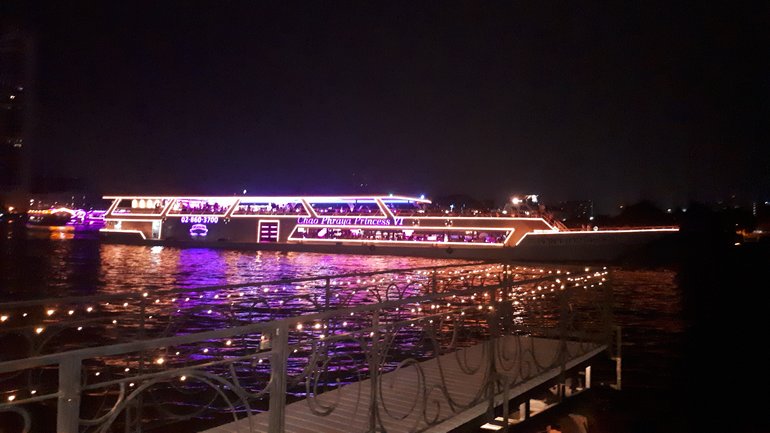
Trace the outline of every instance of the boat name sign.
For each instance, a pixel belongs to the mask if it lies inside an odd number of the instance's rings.
[[[384,218],[372,218],[358,217],[352,218],[330,217],[314,218],[300,217],[297,222],[298,224],[311,225],[331,225],[376,226],[403,226],[403,218],[396,218],[392,220]]]

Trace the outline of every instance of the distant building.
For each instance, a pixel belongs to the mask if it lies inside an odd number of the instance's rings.
[[[25,192],[27,188],[26,151],[28,132],[29,101],[27,84],[31,78],[33,45],[32,39],[20,26],[0,20],[0,200],[12,202],[25,198]],[[21,207],[24,203],[10,203]]]
[[[30,183],[29,191],[27,197],[29,198],[28,209],[47,209],[53,207],[63,207],[82,209],[102,208],[105,204],[100,194],[96,193],[87,183],[84,179],[62,176],[35,176]]]
[[[574,200],[572,201],[564,201],[548,206],[549,212],[557,219],[569,227],[581,226],[590,223],[594,217],[593,202],[589,200]]]
[[[106,209],[109,202],[102,199],[101,196],[87,195],[80,193],[73,193],[69,194],[32,194],[27,207],[32,210],[41,210],[53,208],[64,207],[72,209]]]

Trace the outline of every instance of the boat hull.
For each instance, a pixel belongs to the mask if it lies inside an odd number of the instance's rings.
[[[111,233],[107,236],[101,236],[105,241],[110,242],[183,248],[216,248],[261,251],[306,252],[334,254],[375,255],[392,255],[452,259],[531,262],[588,263],[613,263],[634,255],[656,243],[672,237],[676,231],[601,231],[599,232],[563,232],[532,234],[526,237],[516,246],[491,247],[481,246],[468,247],[435,245],[390,245],[338,243],[267,243],[202,240],[187,240],[167,239],[163,240],[143,239],[139,233]]]

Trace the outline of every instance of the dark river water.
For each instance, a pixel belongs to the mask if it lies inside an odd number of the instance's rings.
[[[615,322],[623,328],[623,391],[602,394],[577,409],[586,412],[594,431],[742,431],[751,432],[770,431],[763,415],[768,388],[767,323],[767,272],[770,268],[765,248],[745,246],[729,248],[705,243],[674,263],[650,267],[612,266],[610,276],[613,294]],[[5,239],[0,242],[0,303],[27,299],[125,292],[149,286],[182,288],[323,275],[440,265],[463,262],[420,258],[233,251],[207,249],[182,249],[102,244],[94,240],[62,239]]]

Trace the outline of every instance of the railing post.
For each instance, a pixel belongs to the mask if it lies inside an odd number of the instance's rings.
[[[370,382],[370,386],[369,431],[374,432],[379,430],[377,427],[379,421],[377,392],[379,387],[379,379],[380,349],[379,340],[380,336],[379,327],[379,310],[373,310],[372,325],[373,329],[372,333],[371,354],[369,360],[369,367],[371,375]]]
[[[508,432],[509,430],[510,424],[509,420],[510,416],[510,384],[511,380],[509,376],[503,374],[502,378],[503,390],[503,421],[504,425],[503,432]]]
[[[622,335],[620,326],[615,327],[616,338],[615,345],[616,349],[615,350],[616,374],[616,383],[614,388],[621,391],[622,381]]]
[[[530,399],[526,397],[526,400],[519,405],[519,421],[524,421],[530,418]]]
[[[566,364],[568,359],[567,348],[567,332],[568,322],[571,318],[572,312],[568,297],[571,296],[571,292],[569,288],[565,291],[560,293],[559,300],[559,317],[559,354],[558,359],[560,371],[558,380],[559,386],[558,401],[562,402],[564,396],[563,393],[563,384],[565,383],[566,375]]]
[[[286,395],[288,346],[288,324],[283,324],[274,330],[271,340],[272,342],[273,354],[271,358],[271,380],[269,406],[269,420],[268,433],[283,433],[285,429],[285,417]]]
[[[584,388],[587,389],[591,389],[592,385],[591,369],[591,365],[585,367],[585,383]]]
[[[144,339],[146,335],[145,331],[146,313],[146,298],[145,294],[150,292],[144,292],[142,296],[139,298],[140,302],[139,321],[139,340]],[[147,288],[144,289],[147,290]]]
[[[511,274],[510,265],[506,265],[504,266],[503,285],[506,290],[510,291],[512,284],[512,278],[510,274]]]
[[[437,272],[435,268],[434,268],[432,273],[431,288],[431,293],[433,294],[437,293]]]
[[[143,402],[144,394],[139,394],[130,404],[126,410],[126,432],[130,431],[141,432],[142,428],[143,406]],[[139,334],[139,340],[143,340],[147,338],[148,297],[146,295],[153,292],[149,286],[145,286],[144,292],[140,298],[140,316],[139,321],[140,325]],[[145,373],[145,365],[146,351],[139,352],[138,363],[138,375]],[[127,416],[131,413],[131,417]]]
[[[81,369],[81,360],[78,358],[68,358],[63,359],[59,366],[59,387],[57,411],[57,433],[77,433],[79,428]]]
[[[330,308],[331,286],[330,278],[326,276],[325,281],[325,294],[324,307],[325,305],[324,311],[328,311]]]

